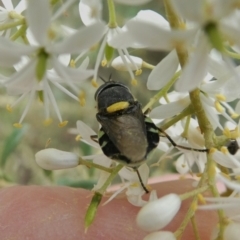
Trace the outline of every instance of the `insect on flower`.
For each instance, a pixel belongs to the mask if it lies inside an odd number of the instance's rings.
[[[176,147],[186,149],[203,152],[207,152],[207,149],[196,149],[178,145],[162,130],[155,125],[150,118],[145,115],[147,114],[142,112],[141,104],[136,100],[134,98],[127,86],[119,82],[116,82],[111,79],[99,87],[95,94],[95,99],[97,103],[98,112],[96,117],[102,127],[100,129],[97,136],[91,136],[94,141],[99,142],[104,154],[108,157],[125,165],[134,169],[138,175],[141,184],[146,193],[149,192],[142,182],[141,177],[138,171],[138,167],[145,162],[149,153],[158,146],[160,139],[160,134],[168,138],[172,145]]]

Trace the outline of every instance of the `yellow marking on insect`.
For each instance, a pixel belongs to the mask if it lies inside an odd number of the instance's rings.
[[[43,121],[44,126],[49,126],[52,122],[53,120],[50,118],[46,119]]]
[[[121,110],[125,109],[129,106],[129,102],[123,101],[119,102],[113,104],[108,107],[107,107],[106,111],[107,109],[107,112],[111,113]]]
[[[64,122],[60,122],[58,125],[58,127],[63,127],[67,125],[68,121],[62,121]]]
[[[6,109],[8,112],[12,112],[12,110],[13,110],[11,105],[9,104],[6,105]]]
[[[15,123],[12,125],[16,128],[22,128],[22,124],[20,123]]]

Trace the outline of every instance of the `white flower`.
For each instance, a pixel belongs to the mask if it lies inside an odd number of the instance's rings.
[[[81,28],[73,34],[60,42],[53,43],[51,38],[49,38],[49,33],[51,21],[51,16],[50,12],[49,1],[45,0],[42,1],[30,0],[26,12],[26,19],[30,30],[37,45],[38,46],[29,46],[21,45],[4,38],[0,38],[0,65],[7,66],[11,66],[14,64],[19,63],[23,56],[29,56],[32,58],[5,83],[9,88],[9,86],[16,91],[16,89],[20,88],[19,92],[26,94],[31,92],[31,99],[33,99],[35,91],[43,91],[43,95],[45,95],[44,104],[48,105],[50,101],[53,105],[61,124],[62,120],[59,112],[56,107],[56,102],[52,93],[50,93],[50,89],[48,81],[47,70],[48,67],[52,67],[57,74],[59,78],[64,79],[66,84],[74,89],[74,87],[70,80],[76,81],[83,80],[89,77],[93,74],[93,71],[80,68],[78,69],[72,69],[64,66],[58,56],[65,54],[78,53],[89,48],[100,40],[103,34],[105,27],[102,22],[98,22],[88,27]],[[53,81],[58,87],[63,89],[57,81]],[[21,127],[21,121],[17,124]]]
[[[145,237],[144,238],[143,240],[176,240],[176,238],[172,232],[166,231],[160,231],[156,232],[153,232],[149,234]]]
[[[73,153],[59,150],[58,149],[48,148],[50,149],[45,149],[40,151],[36,153],[35,158],[36,161],[38,165],[44,169],[49,170],[55,170],[62,169],[71,168],[75,167],[79,165],[79,159],[77,155]]]
[[[137,225],[142,229],[146,231],[155,231],[163,228],[169,224],[172,220],[179,210],[181,205],[181,200],[177,194],[172,193],[158,199],[159,200],[152,201],[146,204],[139,212],[137,216]]]
[[[120,28],[116,25],[117,26],[111,26],[107,25],[105,26],[109,29],[105,32],[105,35],[100,47],[96,60],[95,64],[93,80],[93,84],[96,85],[98,70],[101,60],[104,67],[107,64],[110,59],[104,58],[103,60],[104,51],[107,47],[111,46],[110,41],[111,43],[112,39],[117,39],[119,34],[124,30]],[[95,10],[100,11],[101,7],[99,5],[99,1],[87,1],[83,0],[80,2],[79,13],[85,25],[93,24],[91,23],[94,22],[99,21],[100,13],[95,13],[94,12]],[[139,70],[138,65],[137,65],[129,54],[126,48],[121,46],[117,46],[116,49],[118,53],[122,60],[122,61],[130,75],[133,84],[137,84],[134,76],[131,69],[135,69]],[[93,13],[93,17],[89,16],[89,12]],[[83,6],[83,9],[90,9],[87,11],[83,11],[82,8]],[[132,65],[133,67],[130,66]]]
[[[228,224],[224,231],[224,232],[223,236],[224,240],[238,240],[240,235],[240,223],[233,223],[235,222]]]
[[[7,23],[21,21],[22,18],[23,20],[23,16],[19,15],[26,9],[26,1],[24,0],[20,0],[16,6],[14,8],[13,3],[11,0],[1,0],[3,6],[0,6],[0,22],[2,26]],[[1,35],[3,35],[3,34],[7,37],[10,35],[12,28],[4,31],[1,31]],[[13,15],[18,15],[14,20]]]

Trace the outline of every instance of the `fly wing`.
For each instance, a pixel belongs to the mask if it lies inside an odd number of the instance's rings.
[[[146,156],[148,144],[147,140],[146,129],[144,120],[144,116],[140,107],[139,103],[135,103],[131,108],[121,114],[115,114],[111,116],[103,116],[102,114],[98,114],[97,117],[102,126],[103,129],[120,153],[130,160],[132,163],[137,162],[143,160]]]

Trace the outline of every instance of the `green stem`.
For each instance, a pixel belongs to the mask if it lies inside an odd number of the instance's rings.
[[[23,36],[25,34],[27,27],[26,25],[22,25],[18,30],[18,31],[13,34],[10,38],[13,42],[14,41],[21,36]]]
[[[17,26],[25,24],[25,19],[21,19],[19,20],[7,23],[0,25],[0,31],[6,30]]]
[[[230,57],[236,59],[240,59],[240,54],[230,51],[226,49],[224,49],[224,53],[225,53]]]
[[[187,212],[184,218],[184,219],[177,230],[176,230],[174,234],[179,240],[181,237],[181,236],[186,228],[189,222],[194,215],[196,210],[194,206],[196,205],[198,200],[198,196],[196,195],[195,194],[191,203],[191,206],[189,207]],[[204,172],[198,184],[197,189],[200,188],[202,188],[205,183],[208,176],[207,176],[206,172]]]
[[[194,233],[195,237],[195,240],[201,240],[198,229],[195,217],[194,215],[191,219],[191,221]]]
[[[156,102],[168,92],[168,91],[176,81],[180,75],[181,73],[181,71],[177,71],[179,72],[176,72],[170,81],[155,95],[151,98],[149,102],[144,106],[143,111],[144,112],[151,108],[154,103]]]
[[[173,125],[184,118],[185,117],[190,115],[194,112],[192,106],[193,105],[189,105],[188,107],[183,110],[180,114],[174,117],[170,120],[163,124],[161,127],[162,130],[165,130]]]
[[[121,164],[118,164],[112,171],[110,175],[102,187],[98,190],[96,191],[99,193],[103,195],[108,187],[111,183],[112,181],[118,173],[118,172],[125,166]]]
[[[81,158],[79,158],[79,165],[83,165],[90,168],[91,167],[92,167],[102,170],[106,172],[111,173],[113,172],[113,169],[112,168],[108,168],[98,164],[96,164],[92,162],[87,161]]]
[[[191,115],[188,115],[187,118],[184,128],[184,130],[182,134],[181,133],[182,137],[183,137],[187,139],[188,135],[188,131],[190,123],[191,117]]]
[[[205,186],[198,188],[190,192],[185,193],[178,196],[182,199],[180,200],[185,200],[191,197],[195,196],[200,193],[202,193],[209,189],[209,186]]]
[[[116,28],[117,26],[116,16],[115,7],[113,0],[108,0],[108,4],[109,16],[109,20],[108,27],[111,28]]]

